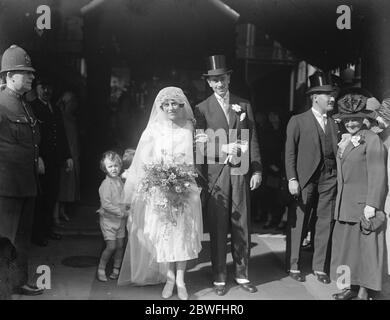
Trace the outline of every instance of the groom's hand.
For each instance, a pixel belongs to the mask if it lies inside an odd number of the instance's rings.
[[[237,156],[238,155],[239,145],[236,143],[231,143],[229,144],[223,144],[221,147],[222,152],[227,153],[225,154],[233,155]]]

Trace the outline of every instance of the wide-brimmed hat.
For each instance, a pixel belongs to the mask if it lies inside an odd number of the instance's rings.
[[[230,73],[234,72],[231,69],[227,68],[226,63],[226,59],[224,55],[215,55],[208,57],[207,62],[208,66],[208,70],[206,74],[205,72],[203,75],[205,77],[212,76],[216,76]]]
[[[373,96],[369,91],[359,87],[351,87],[346,89],[341,90],[337,98],[338,113],[332,116],[336,119],[343,119],[355,117],[374,119],[376,118],[376,113],[371,110],[367,110],[367,100]]]
[[[380,106],[376,109],[375,108],[376,115],[382,117],[386,122],[390,122],[390,98],[385,98],[382,102]]]
[[[330,76],[320,71],[316,71],[314,74],[309,77],[310,86],[308,90],[307,89],[306,94],[310,95],[312,94],[331,93],[335,91],[335,89],[333,85],[332,84],[332,80]]]
[[[16,45],[12,45],[3,53],[1,61],[1,68],[0,73],[12,71],[28,71],[35,72],[35,70],[32,66],[31,59],[30,57],[24,49]]]

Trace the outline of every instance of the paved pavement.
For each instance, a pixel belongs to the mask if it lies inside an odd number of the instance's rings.
[[[92,206],[83,206],[74,210],[71,221],[67,223],[65,227],[58,230],[64,235],[61,241],[51,241],[48,247],[43,247],[32,246],[31,250],[32,258],[35,264],[49,266],[51,271],[51,289],[45,290],[43,295],[32,297],[13,295],[13,299],[19,300],[140,300],[161,299],[162,285],[138,287],[134,286],[119,286],[112,280],[106,283],[99,282],[95,276],[99,255],[104,245],[97,223],[96,208]],[[208,234],[204,234],[203,249],[198,260],[190,262],[186,277],[187,288],[191,299],[198,300],[324,300],[331,299],[331,294],[338,291],[334,282],[328,285],[320,284],[309,271],[311,252],[304,252],[303,257],[304,264],[308,266],[306,282],[302,283],[297,282],[288,277],[284,270],[285,236],[278,234],[268,234],[257,228],[258,233],[254,233],[251,238],[252,244],[249,274],[252,282],[258,289],[257,293],[251,294],[244,291],[235,284],[231,277],[228,282],[228,293],[222,297],[215,295],[210,286],[211,272],[211,264],[209,258],[209,239]],[[384,282],[384,287],[377,299],[390,299],[390,280],[388,276]],[[229,274],[232,274],[232,260],[230,252],[228,258],[228,263]],[[77,267],[73,266],[72,262],[86,263]],[[175,295],[170,299],[177,299]]]

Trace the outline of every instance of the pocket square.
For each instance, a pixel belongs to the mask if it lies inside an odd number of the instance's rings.
[[[244,112],[240,114],[240,121],[243,121],[246,117],[246,113]]]

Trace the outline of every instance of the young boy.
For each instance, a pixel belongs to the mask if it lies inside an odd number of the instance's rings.
[[[100,225],[103,236],[106,243],[106,247],[101,256],[97,272],[97,279],[104,282],[108,281],[105,272],[106,266],[112,255],[115,251],[114,260],[114,265],[113,270],[109,277],[111,279],[116,279],[118,278],[123,256],[123,248],[127,218],[127,214],[125,209],[121,203],[123,190],[123,183],[120,176],[122,165],[122,160],[118,154],[112,151],[108,151],[103,154],[100,164],[101,169],[106,173],[106,179],[100,184],[99,193],[101,205],[100,209],[97,211],[100,215]]]

